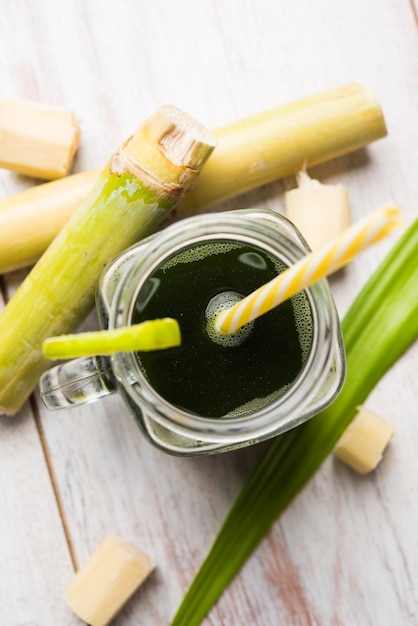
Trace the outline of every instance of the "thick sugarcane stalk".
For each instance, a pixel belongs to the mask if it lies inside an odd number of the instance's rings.
[[[13,415],[22,405],[36,385],[40,375],[48,365],[42,354],[42,342],[49,336],[73,332],[92,308],[96,284],[105,265],[122,250],[153,231],[173,208],[196,176],[215,145],[215,140],[211,134],[188,116],[173,107],[164,106],[148,119],[111,159],[86,199],[57,236],[6,306],[0,317],[0,412]]]
[[[185,217],[198,209],[202,209],[300,170],[361,148],[386,135],[385,121],[379,104],[368,90],[357,84],[351,84],[320,93],[248,118],[215,130],[214,134],[218,141],[217,149],[209,159],[202,172],[176,209],[177,217]],[[60,181],[41,185],[33,191],[33,199],[30,190],[0,201],[0,273],[31,264],[59,231],[88,189],[88,181],[93,185],[98,172],[85,172],[85,179],[78,174],[68,178],[67,197]],[[30,213],[37,214],[38,227],[31,222],[29,229],[25,225]]]

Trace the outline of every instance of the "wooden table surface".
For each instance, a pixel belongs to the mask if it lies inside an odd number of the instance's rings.
[[[313,169],[310,173],[324,182],[342,182],[349,190],[354,220],[387,201],[401,204],[408,224],[418,214],[418,62],[417,7],[412,0],[280,0],[165,0],[72,0],[2,0],[0,10],[0,57],[1,97],[22,97],[71,108],[80,119],[82,136],[73,171],[102,167],[115,148],[161,103],[171,103],[187,111],[211,128],[321,90],[356,81],[372,89],[382,106],[389,130],[388,137],[358,152]],[[107,533],[131,541],[155,558],[158,568],[115,620],[115,626],[159,626],[169,623],[239,491],[263,450],[260,446],[219,456],[185,459],[166,456],[146,443],[121,400],[116,397],[71,410],[48,412],[34,396],[15,418],[0,417],[0,626],[75,626],[80,623],[62,599],[63,588]],[[397,433],[377,471],[363,478],[330,457],[269,533],[203,623],[232,626],[403,626],[418,625],[418,397],[417,390],[418,346],[414,345],[376,388],[366,404],[393,424]],[[330,280],[339,311],[342,316],[363,284],[396,240],[394,235],[360,257]],[[214,209],[257,206],[283,211],[283,191],[290,182],[282,180]],[[1,169],[0,194],[6,197],[37,182]],[[2,276],[2,295],[9,298],[27,271]],[[84,327],[96,328],[96,318],[92,314]]]

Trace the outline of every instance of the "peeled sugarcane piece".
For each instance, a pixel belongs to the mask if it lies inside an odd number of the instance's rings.
[[[50,106],[37,102],[18,99],[2,99],[0,103],[0,167],[6,168],[22,174],[48,180],[56,179],[68,175],[79,143],[79,126],[74,113],[64,108]]]
[[[123,250],[154,231],[173,208],[196,177],[216,143],[211,133],[186,114],[171,106],[163,106],[143,124],[112,157],[88,196],[46,251],[0,314],[0,413],[15,414],[35,387],[39,377],[49,364],[42,355],[42,343],[48,337],[74,332],[93,306],[95,289],[101,273],[106,264]]]
[[[200,178],[185,197],[176,213],[189,212],[195,209],[209,206],[296,172],[361,148],[373,141],[385,136],[387,132],[381,108],[371,92],[359,84],[354,83],[325,91],[247,118],[214,131],[218,144],[217,150],[206,165]]]
[[[105,538],[83,567],[78,571],[63,593],[68,605],[77,616],[91,626],[106,626],[115,616],[153,570],[155,566],[153,560],[131,544],[110,536]]]
[[[0,200],[0,274],[32,265],[36,262],[92,189],[99,176],[97,171],[79,173],[54,181],[31,187],[19,193]]]
[[[329,160],[362,147],[386,135],[386,126],[380,106],[371,93],[361,85],[349,84],[259,114],[225,126],[213,132],[219,144],[193,186],[180,202],[176,210],[177,217],[184,217],[196,211],[271,182],[283,176],[295,173],[306,167]],[[72,209],[76,207],[77,197],[84,198],[87,193],[87,181],[75,176],[69,177],[68,186],[65,190],[58,187],[59,181],[39,187],[39,196],[34,196],[32,205],[28,192],[22,192],[0,202],[0,273],[31,264],[40,250],[44,250],[53,238],[65,224]],[[29,231],[21,225],[32,210],[39,213],[38,226]],[[93,184],[100,173],[93,171],[85,174]],[[8,238],[3,237],[2,225],[5,221],[8,225]],[[52,210],[55,205],[57,214],[53,217]],[[1,251],[5,243],[5,253]],[[51,226],[44,225],[47,220]]]
[[[335,456],[360,474],[367,474],[376,468],[383,456],[384,451],[394,434],[394,429],[388,422],[381,417],[364,406],[360,406],[357,415],[345,431],[337,443],[333,452]]]
[[[285,193],[285,207],[286,215],[301,232],[313,251],[317,251],[334,238],[340,235],[351,226],[351,215],[348,191],[343,185],[325,185],[316,180],[310,178],[304,170],[296,174],[298,187]]]

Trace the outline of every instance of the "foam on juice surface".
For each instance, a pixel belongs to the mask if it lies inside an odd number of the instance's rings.
[[[299,341],[302,353],[302,363],[306,362],[311,347],[313,332],[313,326],[311,310],[308,298],[304,292],[300,292],[291,298]]]
[[[189,263],[201,260],[207,257],[228,252],[234,249],[240,248],[242,244],[232,242],[216,241],[205,244],[199,245],[194,248],[188,248],[168,259],[161,265],[161,269],[165,270],[182,263]]]
[[[221,332],[216,328],[215,324],[217,316],[222,312],[230,308],[242,299],[242,295],[233,291],[226,291],[218,294],[211,299],[208,304],[205,313],[207,324],[206,329],[211,340],[227,348],[237,347],[245,341],[251,334],[254,324],[253,320],[233,333],[225,333]]]

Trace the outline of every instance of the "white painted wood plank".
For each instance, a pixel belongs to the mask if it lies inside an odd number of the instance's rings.
[[[0,416],[0,474],[1,478],[0,517],[0,622],[4,624],[34,626],[41,624],[61,624],[65,626],[75,626],[78,621],[66,608],[62,600],[62,590],[74,574],[74,570],[44,453],[40,435],[28,403],[16,417]]]
[[[0,551],[1,555],[0,574],[0,595],[1,617],[4,624],[32,626],[46,624],[76,625],[78,620],[68,611],[62,600],[62,590],[71,578],[74,572],[39,439],[30,410],[27,406],[16,418],[0,417],[0,469],[1,477]]]
[[[120,0],[118,4],[94,0],[68,2],[41,0],[35,4],[17,0],[4,3],[1,37],[0,75],[3,93],[42,100],[74,108],[81,121],[82,141],[75,168],[100,168],[114,148],[161,102],[177,104],[211,127],[329,87],[355,80],[372,88],[383,106],[390,135],[366,150],[311,171],[324,181],[345,183],[349,189],[355,219],[387,200],[400,202],[409,221],[417,215],[417,89],[418,61],[415,23],[411,5],[393,0],[293,2],[213,1],[143,2]],[[418,624],[417,597],[416,521],[418,516],[416,489],[418,431],[416,377],[418,353],[415,345],[373,393],[369,403],[395,425],[397,434],[377,474],[361,479],[331,459],[283,516],[205,621],[209,624],[301,625],[320,624]],[[114,623],[121,626],[167,624],[210,545],[233,500],[261,451],[260,447],[207,459],[176,459],[161,454],[146,443],[117,397],[91,406],[58,413],[42,412],[42,422],[77,560],[81,564],[109,531],[133,542],[156,558],[158,569]],[[2,521],[10,557],[15,556],[12,572],[0,569],[0,586],[5,596],[22,580],[20,598],[30,605],[35,563],[45,558],[44,577],[50,577],[50,549],[45,540],[34,545],[29,537],[24,544],[17,540],[20,519],[34,511],[32,483],[47,483],[38,441],[30,484],[25,486],[8,479],[12,509]],[[393,238],[364,254],[331,282],[342,315],[365,280],[393,243]],[[283,211],[283,192],[288,179],[221,207],[260,205]],[[43,603],[42,624],[68,623],[72,616],[58,600],[70,562],[51,582],[54,604]],[[54,522],[49,522],[49,541],[62,553],[68,555],[49,486],[39,494],[43,512],[54,506]],[[17,446],[15,464],[24,465],[33,444],[23,446],[21,430],[7,428],[7,447]],[[2,614],[11,626],[41,621],[36,612],[16,613],[13,608]],[[0,171],[3,187],[10,193],[29,183],[23,178]],[[86,325],[95,327],[93,316]]]

